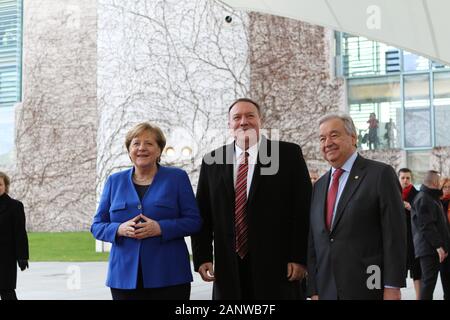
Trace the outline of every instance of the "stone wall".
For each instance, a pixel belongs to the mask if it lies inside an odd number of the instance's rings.
[[[97,150],[96,145],[97,120],[96,97],[96,1],[88,0],[24,0],[23,39],[23,103],[16,108],[16,171],[13,177],[12,195],[24,202],[27,219],[28,230],[45,231],[79,230],[89,228],[96,205],[95,191]]]
[[[250,95],[264,106],[265,127],[279,133],[279,139],[297,143],[301,146],[310,169],[321,172],[327,167],[320,154],[318,140],[318,119],[327,113],[339,111],[345,102],[343,80],[334,77],[334,66],[331,62],[333,44],[331,31],[321,27],[281,17],[250,13],[250,56],[251,86]]]
[[[430,159],[430,169],[436,170],[436,171],[440,172],[442,176],[450,177],[450,147],[440,147],[436,148],[433,148]]]
[[[113,172],[131,166],[123,144],[126,132],[135,124],[142,121],[149,121],[161,127],[167,137],[167,146],[174,148],[173,156],[162,155],[162,163],[180,166],[188,170],[195,188],[200,161],[203,155],[217,146],[224,143],[227,135],[227,107],[235,98],[247,95],[249,84],[247,13],[234,13],[214,1],[200,0],[162,1],[126,1],[100,0],[98,12],[98,102],[99,124],[98,140],[99,155],[97,160],[98,176],[98,193],[102,189],[105,178]],[[181,151],[185,146],[192,150],[192,156],[182,156]],[[232,14],[232,22],[227,23],[224,18]]]
[[[359,153],[365,158],[378,161],[391,165],[397,173],[400,168],[406,167],[406,152],[401,149],[381,149],[379,150],[359,150]]]
[[[174,156],[163,154],[163,163],[182,167],[188,171],[195,189],[200,161],[205,153],[227,141],[227,112],[229,104],[238,97],[251,97],[263,105],[264,126],[271,137],[301,144],[309,169],[324,173],[329,167],[321,157],[318,142],[318,120],[322,115],[345,108],[344,82],[334,77],[332,31],[289,19],[253,13],[234,12],[216,2],[205,0],[158,1],[70,0],[24,0],[24,40],[23,103],[16,109],[17,129],[17,157],[13,196],[23,200],[26,207],[29,230],[52,231],[87,230],[95,212],[97,200],[107,176],[131,165],[123,144],[126,132],[137,122],[149,121],[159,125],[167,135],[167,145],[174,149]],[[364,154],[399,167],[402,152],[398,151]],[[183,156],[180,150],[188,146],[192,151],[191,155]],[[232,22],[225,22],[225,16],[232,16]]]

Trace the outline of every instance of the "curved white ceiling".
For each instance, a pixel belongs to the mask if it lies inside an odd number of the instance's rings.
[[[234,8],[271,14],[290,18],[361,36],[407,50],[440,62],[450,65],[450,0],[445,0],[218,0]]]

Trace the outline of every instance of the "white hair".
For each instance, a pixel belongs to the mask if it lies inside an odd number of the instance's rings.
[[[333,113],[327,114],[323,116],[319,119],[319,126],[323,123],[332,119],[339,119],[343,121],[344,123],[344,127],[346,131],[349,135],[352,135],[357,136],[356,128],[352,119],[349,114],[338,112],[340,113]]]

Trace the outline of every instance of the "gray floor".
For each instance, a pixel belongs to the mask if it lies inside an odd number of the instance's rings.
[[[74,263],[52,262],[35,262],[30,264],[30,268],[23,272],[18,271],[18,279],[17,294],[19,299],[28,300],[111,300],[110,290],[105,285],[106,274],[107,266],[107,262],[86,262]],[[201,280],[197,273],[194,273],[194,281],[192,285],[191,299],[196,300],[207,300],[211,298],[211,283],[206,283]],[[406,300],[411,300],[415,299],[415,295],[412,281],[408,279],[407,288],[402,289],[402,298]],[[443,295],[439,279],[434,296],[435,299],[442,299]]]
[[[32,262],[29,269],[23,272],[18,271],[17,293],[18,299],[30,300],[110,300],[111,296],[109,288],[105,286],[107,267],[107,262],[74,262],[70,263],[66,262]],[[192,286],[191,299],[202,300],[210,299],[211,295],[211,284],[203,282],[199,277],[195,272]]]

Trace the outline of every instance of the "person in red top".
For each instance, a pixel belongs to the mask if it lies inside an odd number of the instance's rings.
[[[369,149],[372,150],[372,146],[373,144],[373,149],[377,149],[378,147],[379,142],[378,135],[378,125],[379,121],[376,117],[375,113],[371,113],[367,122],[368,124],[369,122],[369,132],[368,136],[369,144]]]
[[[443,195],[441,199],[442,205],[443,205],[444,213],[447,217],[447,223],[450,230],[450,204],[449,206],[450,200],[450,177],[444,177],[441,181],[441,188],[443,192]],[[450,300],[450,259],[445,259],[441,265],[440,273],[441,279],[444,295],[444,300]]]
[[[406,273],[410,272],[410,276],[413,280],[416,294],[416,299],[419,300],[420,286],[421,278],[422,272],[421,274],[420,260],[415,257],[413,240],[411,228],[411,205],[414,199],[418,192],[412,183],[412,173],[410,169],[406,168],[401,168],[398,172],[399,181],[401,185],[402,189],[402,197],[405,209],[405,217],[407,225],[407,269]],[[407,274],[405,275],[407,278]]]

